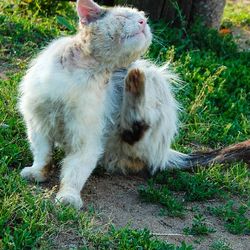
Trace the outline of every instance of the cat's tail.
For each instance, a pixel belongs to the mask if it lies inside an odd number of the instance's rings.
[[[250,140],[247,140],[240,143],[231,145],[227,147],[220,149],[214,150],[207,152],[197,152],[189,154],[184,154],[174,150],[170,150],[167,164],[166,164],[165,168],[176,168],[187,169],[194,168],[198,166],[207,167],[213,164],[218,163],[222,164],[241,161],[247,163],[250,167]]]
[[[211,152],[198,152],[189,154],[185,154],[177,151],[175,150],[170,149],[168,153],[168,160],[165,166],[163,167],[166,169],[173,169],[177,168],[182,169],[190,169],[197,166],[207,166],[212,163],[212,161],[215,157],[215,155],[210,153],[213,153]]]

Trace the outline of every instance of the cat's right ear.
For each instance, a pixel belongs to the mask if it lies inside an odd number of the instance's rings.
[[[96,20],[99,18],[102,12],[102,8],[92,0],[77,0],[77,12],[81,23],[83,24],[87,24]]]

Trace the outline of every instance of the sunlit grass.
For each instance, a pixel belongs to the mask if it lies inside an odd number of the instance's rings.
[[[223,20],[223,24],[226,26],[236,25],[241,26],[246,26],[250,27],[250,5],[249,1],[243,0],[235,2],[231,0],[228,0],[224,12]]]

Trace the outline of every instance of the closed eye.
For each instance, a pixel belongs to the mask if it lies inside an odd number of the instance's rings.
[[[126,19],[130,18],[129,17],[125,15],[119,14],[115,16],[118,17],[122,17]]]

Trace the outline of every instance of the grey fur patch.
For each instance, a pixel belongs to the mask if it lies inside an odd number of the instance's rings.
[[[126,116],[129,120],[126,125],[121,123],[121,115],[124,98],[125,79],[127,75],[127,69],[123,68],[115,71],[111,77],[108,95],[109,100],[111,100],[111,107],[109,107],[110,112],[107,116],[107,134],[114,129],[120,133],[119,136],[122,141],[130,145],[133,145],[140,140],[144,135],[147,130],[148,130],[149,126],[144,120],[136,119],[140,116],[139,111],[133,107],[141,104],[137,102],[125,102],[127,112]],[[136,115],[132,114],[136,111]]]
[[[59,101],[53,101],[49,99],[48,99],[41,103],[40,103],[34,107],[34,114],[37,116],[39,121],[43,121],[40,125],[42,130],[44,130],[50,137],[54,141],[61,143],[59,144],[64,144],[65,134],[65,112],[65,108],[63,103]]]

